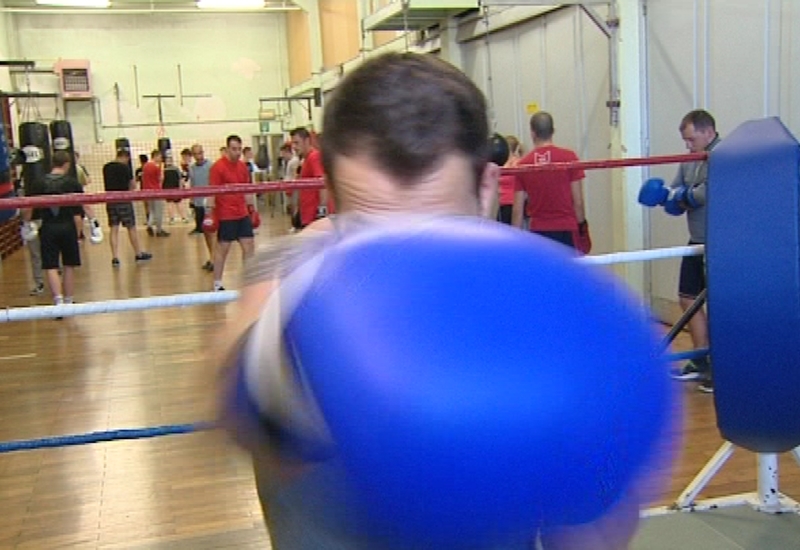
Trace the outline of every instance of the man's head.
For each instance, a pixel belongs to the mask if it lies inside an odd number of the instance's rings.
[[[197,164],[202,164],[205,160],[203,147],[199,144],[194,144],[191,149],[191,153],[194,159]]]
[[[237,162],[241,160],[242,154],[242,141],[240,137],[236,135],[229,135],[226,140],[226,157],[232,162]]]
[[[181,158],[182,164],[187,165],[189,165],[191,161],[192,157],[192,153],[190,149],[188,148],[184,148],[181,152]]]
[[[544,111],[540,111],[531,116],[530,123],[530,128],[532,139],[536,142],[547,142],[551,141],[554,134],[554,123],[552,115]]]
[[[435,211],[445,213],[482,214],[487,212],[496,189],[499,168],[489,163],[489,131],[486,101],[479,89],[459,70],[439,59],[415,53],[390,53],[366,61],[338,85],[325,109],[321,145],[324,169],[342,210],[355,209],[382,211],[403,210]]]
[[[244,157],[245,161],[249,162],[253,160],[254,156],[254,154],[252,149],[253,148],[248,146],[243,149],[242,153]]]
[[[714,117],[705,110],[693,110],[683,117],[679,129],[688,150],[693,153],[697,153],[705,151],[708,146],[717,136]]]
[[[297,153],[300,157],[306,157],[312,148],[311,134],[305,127],[298,127],[291,131],[290,134],[292,145]]]
[[[227,150],[225,146],[221,147],[220,146],[219,154],[220,152],[220,158],[225,157],[227,153]]]
[[[124,148],[121,148],[116,151],[116,161],[127,165],[130,161],[130,151]]]
[[[158,164],[162,162],[162,155],[160,151],[156,149],[151,152],[151,162]]]
[[[294,156],[293,146],[292,143],[284,143],[280,149],[280,154],[282,158],[288,161]]]
[[[71,164],[71,159],[70,154],[66,151],[60,150],[54,152],[51,158],[51,171],[55,174],[65,174],[69,172]]]
[[[146,154],[140,154],[139,156],[139,160],[142,166],[148,162],[148,158]]]

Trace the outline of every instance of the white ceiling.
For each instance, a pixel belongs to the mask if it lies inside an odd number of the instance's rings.
[[[195,0],[111,0],[112,5],[111,10],[118,9],[122,10],[131,9],[151,9],[155,11],[174,9],[191,9],[195,8]],[[53,9],[53,6],[37,6],[36,0],[0,0],[0,7],[13,8]],[[274,9],[284,7],[291,9],[298,9],[293,0],[266,0],[265,5],[270,8]],[[69,10],[70,8],[57,7],[60,11],[61,9]]]

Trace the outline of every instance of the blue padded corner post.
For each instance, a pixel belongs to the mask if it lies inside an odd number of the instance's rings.
[[[777,117],[743,123],[710,154],[708,192],[707,264],[709,325],[718,425],[723,437],[732,443],[759,453],[781,453],[800,446],[800,145]]]

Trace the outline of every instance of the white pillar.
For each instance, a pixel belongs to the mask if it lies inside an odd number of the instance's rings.
[[[646,60],[643,54],[643,0],[616,0],[616,5],[610,9],[612,30],[614,23],[613,18],[615,11],[619,26],[612,34],[611,40],[616,40],[617,61],[610,64],[616,70],[619,95],[621,101],[617,125],[612,125],[611,153],[613,158],[645,156],[646,122],[647,113],[645,101],[646,69]],[[636,167],[612,171],[613,231],[614,248],[618,250],[638,250],[648,247],[646,211],[637,201],[639,189],[647,174],[646,168]],[[649,293],[648,266],[639,263],[625,265],[619,273],[633,289],[643,295]]]
[[[463,70],[463,58],[460,45],[457,40],[458,25],[454,18],[449,18],[442,22],[440,38],[441,50],[440,55],[441,59],[447,61],[456,67]]]

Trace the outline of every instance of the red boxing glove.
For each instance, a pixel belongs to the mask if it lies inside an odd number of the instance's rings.
[[[575,248],[584,255],[591,253],[592,243],[589,231],[588,222],[584,221],[578,225],[577,231],[573,233],[573,240]]]
[[[248,205],[248,211],[253,229],[257,229],[261,223],[260,216],[258,212],[253,205]]]
[[[202,225],[203,231],[207,233],[214,233],[217,231],[219,226],[218,221],[213,211],[206,213]]]

